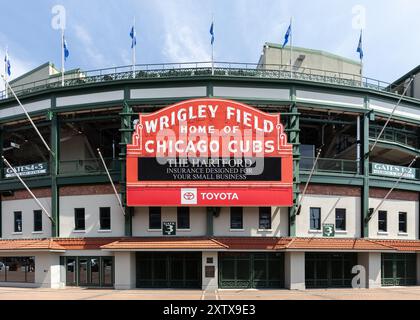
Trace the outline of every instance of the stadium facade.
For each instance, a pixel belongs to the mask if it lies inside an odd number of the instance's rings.
[[[265,44],[259,64],[199,63],[137,66],[135,73],[128,67],[92,71],[72,70],[65,73],[65,86],[61,85],[60,74],[50,62],[12,81],[11,85],[49,147],[49,152],[9,90],[0,94],[1,154],[11,164],[44,208],[40,206],[6,164],[1,163],[0,248],[0,285],[61,288],[66,286],[129,288],[287,288],[291,289],[351,287],[356,264],[364,267],[363,282],[367,288],[420,284],[420,212],[419,207],[420,179],[419,162],[413,161],[419,152],[420,97],[416,80],[410,80],[419,70],[415,69],[392,84],[362,77],[360,63],[324,52],[299,48],[293,49],[293,67],[288,66],[290,51],[273,44]],[[99,155],[98,148],[103,156],[105,167]]]

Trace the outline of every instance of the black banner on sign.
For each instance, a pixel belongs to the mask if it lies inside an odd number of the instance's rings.
[[[149,158],[138,158],[138,180],[141,181],[281,181],[281,171],[282,163],[281,158],[270,157],[270,158],[206,158],[196,158],[192,159],[180,158],[163,159]]]

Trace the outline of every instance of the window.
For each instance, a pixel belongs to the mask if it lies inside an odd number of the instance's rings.
[[[0,257],[0,282],[29,283],[35,283],[35,261],[34,257]]]
[[[160,229],[162,228],[161,219],[161,208],[159,207],[150,207],[149,210],[149,229]]]
[[[177,224],[179,229],[190,229],[190,212],[189,207],[178,207],[177,210]]]
[[[313,230],[320,230],[321,228],[321,208],[310,208],[310,229]]]
[[[22,231],[22,212],[18,211],[20,212],[14,212],[14,232],[17,233],[21,233]]]
[[[84,231],[85,229],[85,209],[83,208],[76,208],[75,211],[75,230]]]
[[[405,212],[399,212],[399,232],[406,233],[407,231],[407,213]]]
[[[42,211],[40,210],[34,210],[34,226],[33,231],[36,232],[41,232],[43,228],[42,225]]]
[[[346,209],[344,209],[336,208],[335,226],[336,230],[346,231]]]
[[[108,207],[101,207],[100,210],[99,214],[100,216],[100,230],[111,230],[111,209]]]
[[[231,229],[235,229],[238,230],[243,229],[243,208],[241,207],[233,207],[230,209],[231,219]]]
[[[262,229],[267,230],[271,229],[271,207],[260,207],[259,210],[259,229]]]
[[[387,211],[378,211],[378,231],[383,232],[387,232]]]

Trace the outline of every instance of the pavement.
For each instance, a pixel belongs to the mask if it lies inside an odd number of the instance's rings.
[[[420,287],[392,287],[373,289],[323,289],[299,291],[283,290],[255,290],[251,289],[243,290],[236,289],[211,291],[191,290],[123,290],[101,289],[77,288],[53,289],[35,288],[18,288],[0,287],[0,300],[206,300],[219,301],[228,300],[420,300]]]

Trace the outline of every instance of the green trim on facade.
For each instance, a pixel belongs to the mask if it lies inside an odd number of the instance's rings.
[[[289,236],[296,236],[296,217],[298,208],[298,204],[300,189],[300,118],[299,111],[297,106],[294,102],[289,109],[291,114],[288,118],[287,131],[289,131],[289,141],[293,146],[293,206],[289,210]],[[293,86],[291,94],[292,101],[295,101],[296,97],[296,90]]]
[[[60,137],[59,129],[60,127],[59,120],[57,114],[53,112],[52,114],[51,127],[51,147],[52,153],[50,156],[50,166],[51,188],[51,213],[53,222],[52,223],[52,237],[60,237],[59,224],[59,217],[60,219],[59,210],[59,192],[57,182],[57,177],[59,170],[59,165],[60,149],[59,151]]]
[[[327,83],[291,79],[279,79],[224,77],[210,76],[200,77],[167,78],[151,79],[121,80],[106,82],[85,84],[62,88],[61,87],[48,89],[19,97],[24,104],[35,100],[37,96],[41,99],[46,99],[51,97],[51,95],[65,95],[66,92],[71,92],[70,95],[74,95],[122,89],[126,90],[128,85],[132,88],[161,88],[170,87],[195,86],[199,85],[208,86],[221,86],[225,85],[232,86],[273,88],[277,89],[291,87],[295,85],[299,86],[299,89],[312,90],[318,90],[322,92],[335,94],[359,96],[363,97],[367,95],[372,98],[385,100],[390,103],[396,103],[400,97],[393,93],[378,91],[372,89],[338,85]],[[165,103],[176,102],[184,99],[163,99],[133,100],[129,102],[144,103]],[[92,106],[91,104],[58,108],[61,112],[66,112],[82,110]],[[360,112],[360,109],[345,105],[332,103],[329,107],[336,109],[349,111]],[[292,101],[281,101],[242,99],[238,97],[241,100],[251,103],[269,103],[286,104]],[[415,108],[420,109],[420,101],[417,99],[404,97],[401,103],[406,103]],[[2,109],[15,104],[12,99],[0,101],[0,109]],[[94,108],[119,105],[118,101],[114,102],[101,104],[93,104]],[[1,122],[13,120],[23,119],[25,115],[20,115],[15,117],[1,118]],[[420,123],[409,118],[394,116],[395,119],[400,119],[412,123]],[[300,102],[299,104],[313,106],[323,106],[315,103]],[[32,114],[40,115],[44,114],[49,109],[46,109]]]
[[[214,235],[214,214],[215,214],[217,210],[221,210],[219,208],[207,207],[206,210],[206,235],[210,237]]]
[[[370,119],[369,114],[364,114],[361,127],[362,131],[361,138],[362,136],[362,158],[363,178],[362,197],[362,201],[361,209],[362,207],[361,219],[362,227],[361,225],[362,237],[369,237],[369,223],[368,219],[369,215],[369,182],[370,168],[369,164],[370,152],[369,135],[369,131]],[[367,97],[365,100],[365,105],[369,105],[369,101]]]
[[[3,127],[0,127],[0,147],[1,145],[0,152],[0,158],[3,157],[4,136],[4,132]],[[2,228],[2,211],[3,197],[0,193],[0,238],[2,238],[2,233],[3,235]],[[0,177],[2,178],[4,174],[4,164],[2,160],[0,160]]]
[[[127,207],[126,180],[126,168],[125,164],[126,160],[126,146],[131,143],[132,133],[134,129],[132,121],[133,121],[131,114],[133,114],[133,110],[125,100],[123,104],[122,114],[120,114],[121,120],[121,141],[120,145],[121,149],[119,159],[121,163],[120,186],[120,190],[122,203],[125,210],[125,235],[128,237],[132,236],[132,219],[134,212],[133,213],[134,208]],[[128,94],[127,90],[124,94]]]
[[[363,176],[353,175],[348,175],[333,173],[314,173],[311,179],[311,184],[335,184],[339,185],[358,186],[363,186]],[[303,183],[307,182],[309,176],[309,172],[300,172],[300,182]]]

